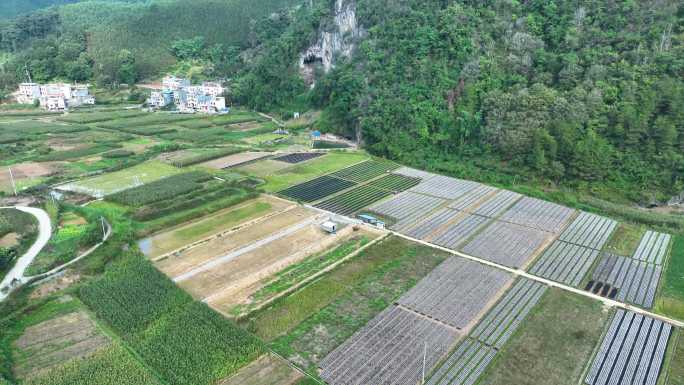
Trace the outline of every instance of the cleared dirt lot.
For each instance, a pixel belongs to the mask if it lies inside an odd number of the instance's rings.
[[[273,197],[265,195],[236,206],[225,209],[212,214],[172,228],[163,232],[142,240],[139,243],[144,253],[149,257],[153,259],[193,243],[247,224],[260,220],[292,206],[292,204],[283,200]]]
[[[249,162],[266,157],[271,155],[271,153],[263,152],[245,152],[237,154],[231,155],[206,162],[200,164],[198,165],[215,169],[223,169],[236,166],[244,163]]]
[[[60,172],[63,168],[64,163],[58,162],[45,162],[43,163],[24,163],[11,166],[12,173],[15,181],[18,187],[31,185],[30,179],[45,177]],[[0,191],[11,192],[12,188],[10,175],[7,167],[2,167],[0,170]]]
[[[296,383],[302,376],[299,372],[293,369],[282,360],[276,358],[269,354],[263,356],[248,366],[244,368],[234,376],[219,383],[219,385],[290,385]]]
[[[27,328],[24,333],[15,343],[15,362],[14,373],[19,378],[26,378],[64,363],[72,359],[89,357],[102,348],[109,344],[110,340],[98,330],[94,322],[85,312],[78,311],[51,319]]]
[[[303,221],[314,216],[314,211],[302,207],[298,207],[274,216],[265,221],[249,226],[202,244],[198,246],[175,255],[156,261],[155,266],[170,277],[174,278],[193,269],[206,262],[240,248],[299,222]]]

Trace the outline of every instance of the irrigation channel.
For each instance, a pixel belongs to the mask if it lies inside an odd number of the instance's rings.
[[[8,273],[0,284],[0,303],[6,298],[16,289],[29,282],[48,279],[68,267],[76,263],[89,255],[99,248],[102,244],[108,240],[112,233],[112,226],[102,217],[103,235],[102,241],[87,250],[72,260],[45,273],[34,276],[26,276],[25,271],[42,250],[51,238],[52,232],[52,224],[48,214],[43,209],[30,207],[16,206],[18,207],[0,207],[0,209],[6,209],[13,208],[30,214],[37,218],[39,225],[39,234],[36,240],[26,253],[19,258],[13,267]]]

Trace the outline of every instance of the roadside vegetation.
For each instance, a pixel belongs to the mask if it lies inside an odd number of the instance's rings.
[[[658,298],[655,307],[656,311],[665,315],[679,319],[684,319],[684,236],[678,235],[673,238],[671,255],[666,267]]]
[[[31,245],[37,236],[37,224],[35,218],[31,215],[15,209],[0,209],[0,281],[10,269],[14,263]]]

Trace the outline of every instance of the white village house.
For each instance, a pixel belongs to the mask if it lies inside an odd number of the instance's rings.
[[[14,95],[17,102],[23,104],[33,104],[37,99],[42,108],[52,111],[64,111],[71,107],[76,107],[84,105],[95,105],[95,96],[89,95],[89,85],[74,85],[66,83],[55,83],[42,85],[37,83],[22,83]]]
[[[197,112],[208,113],[215,113],[227,111],[225,99],[222,95],[226,89],[218,82],[205,82],[201,85],[197,86],[190,85],[190,81],[186,79],[178,78],[174,76],[166,76],[162,82],[163,90],[153,91],[150,97],[147,101],[148,106],[152,108],[162,108],[174,104],[179,112],[186,113],[193,113]]]

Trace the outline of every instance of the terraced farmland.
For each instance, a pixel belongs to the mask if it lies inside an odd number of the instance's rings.
[[[616,314],[602,342],[584,382],[589,385],[653,385],[657,383],[672,329],[671,325],[649,317],[619,309]]]
[[[643,237],[632,258],[638,260],[661,265],[664,261],[671,238],[670,234],[665,234],[652,231],[647,231]]]
[[[546,287],[539,283],[525,279],[520,279],[506,294],[475,328],[468,338],[464,340],[432,375],[427,382],[428,385],[471,385],[475,383],[495,357],[498,352],[518,328],[522,322],[546,291]]]
[[[481,186],[479,183],[475,182],[458,179],[440,175],[436,176],[424,181],[420,184],[409,191],[430,195],[439,198],[454,200],[473,190]]]
[[[349,181],[325,175],[314,179],[291,187],[281,191],[278,194],[297,201],[308,202],[313,202],[321,199],[356,185],[356,183]]]
[[[342,215],[350,215],[373,203],[391,195],[391,192],[375,188],[368,185],[364,185],[345,192],[315,205],[315,207]]]
[[[317,153],[307,152],[305,153],[294,153],[281,156],[274,158],[275,160],[292,164],[300,163],[306,161],[325,155],[325,153]]]
[[[611,298],[617,297],[617,299],[650,308],[653,306],[658,284],[662,271],[662,267],[616,255],[605,253],[593,274],[592,279],[586,289]]]
[[[485,217],[477,215],[467,214],[462,220],[450,225],[438,236],[434,238],[432,242],[443,247],[453,249],[457,249],[461,244],[478,231],[488,224],[491,220]]]
[[[414,384],[420,381],[424,363],[427,371],[436,364],[458,337],[458,333],[452,329],[439,324],[419,315],[392,305],[373,319],[363,328],[327,356],[320,364],[321,370],[320,376],[328,383],[332,385],[365,384]]]
[[[522,267],[545,243],[549,238],[550,234],[543,231],[510,223],[497,221],[486,228],[471,241],[462,248],[462,252],[511,267]]]
[[[604,246],[614,231],[617,226],[617,221],[597,215],[584,212],[581,212],[578,216],[563,232],[559,238],[562,241],[599,250],[602,250]]]
[[[399,167],[399,165],[388,161],[383,161],[369,160],[343,169],[331,174],[331,176],[348,180],[355,182],[365,182],[369,180],[382,175]]]
[[[459,329],[467,327],[496,295],[500,291],[510,282],[511,276],[506,272],[474,262],[453,257],[442,263],[412,289],[400,298],[397,302],[404,307]]]
[[[522,195],[517,193],[506,190],[501,190],[493,197],[485,202],[474,211],[475,214],[492,218],[496,218],[500,215],[520,199],[522,198]]]
[[[561,241],[556,241],[551,247],[546,250],[530,271],[533,274],[572,286],[578,286],[591,267],[599,256],[599,251],[597,250]]]
[[[549,202],[533,198],[525,197],[518,202],[502,215],[501,220],[537,229],[554,233],[559,233],[574,214],[575,210]]]

